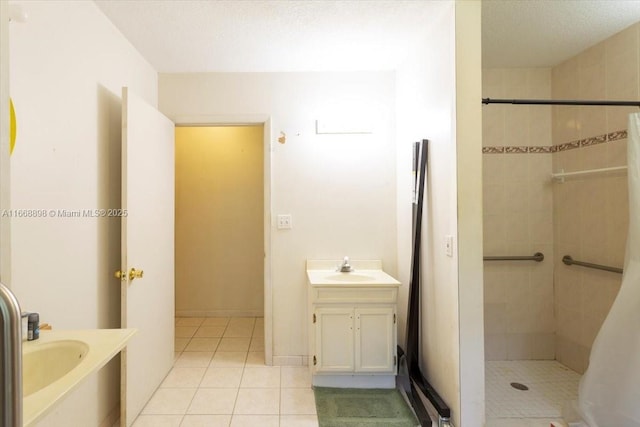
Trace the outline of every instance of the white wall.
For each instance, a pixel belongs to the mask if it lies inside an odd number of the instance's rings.
[[[9,7],[8,2],[0,2],[0,43],[0,151],[6,155],[0,155],[0,209],[8,209],[10,206],[10,181],[9,156],[5,154],[9,152],[9,31],[9,23],[8,19]],[[7,285],[10,284],[10,217],[0,217],[0,281]]]
[[[484,397],[482,311],[481,163],[480,78],[480,11],[475,2],[441,2],[439,13],[434,14],[429,23],[430,30],[420,50],[400,67],[397,73],[398,197],[398,274],[403,283],[408,283],[410,275],[411,237],[411,143],[423,139],[429,139],[429,159],[423,221],[421,318],[421,370],[451,409],[454,425],[481,426],[484,418]],[[452,235],[455,243],[453,257],[446,256],[444,250],[444,235]],[[399,305],[402,326],[406,321],[407,293],[404,289]],[[404,342],[406,331],[400,330],[400,341]]]
[[[92,2],[64,1],[21,1],[30,18],[26,24],[11,25],[10,93],[16,109],[18,124],[17,144],[11,159],[11,201],[13,209],[94,209],[120,206],[120,86],[128,86],[152,104],[157,103],[157,74]],[[119,283],[112,274],[119,267],[120,247],[119,220],[66,219],[49,217],[41,219],[14,219],[12,226],[12,286],[25,310],[39,311],[41,321],[51,323],[55,329],[71,329],[119,327]],[[119,399],[119,362],[115,360],[84,384],[43,421],[42,425],[98,426],[115,409]]]
[[[340,259],[347,254],[353,259],[382,259],[385,271],[396,274],[395,143],[393,139],[394,75],[390,72],[359,72],[355,73],[257,73],[161,74],[159,78],[159,108],[165,115],[178,121],[185,116],[271,116],[272,242],[271,249],[272,261],[274,364],[301,363],[307,352],[305,259]],[[315,120],[330,115],[352,117],[362,113],[373,119],[375,133],[355,135],[316,135]],[[292,214],[293,230],[276,230],[274,226],[275,214]],[[281,131],[286,134],[286,144],[277,143]]]

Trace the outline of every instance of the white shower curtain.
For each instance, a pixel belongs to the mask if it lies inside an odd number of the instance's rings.
[[[622,284],[617,297],[595,340],[591,350],[589,366],[580,383],[578,405],[584,421],[591,427],[640,427],[640,113],[629,115],[628,136],[629,227]]]

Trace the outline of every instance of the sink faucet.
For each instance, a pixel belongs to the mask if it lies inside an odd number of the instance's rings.
[[[16,296],[0,282],[0,344],[1,348],[0,357],[0,400],[0,424],[4,427],[22,427],[23,423],[22,412],[22,351],[21,328],[21,311]]]
[[[349,264],[349,257],[347,256],[345,256],[342,264],[339,268],[339,271],[342,272],[349,272],[353,271],[353,267]]]

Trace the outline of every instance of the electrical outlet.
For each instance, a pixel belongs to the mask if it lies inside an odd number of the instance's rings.
[[[278,215],[277,216],[277,229],[291,229],[292,227],[292,216],[289,214],[280,214]]]
[[[445,254],[450,257],[454,256],[453,255],[453,236],[451,235],[445,235]]]

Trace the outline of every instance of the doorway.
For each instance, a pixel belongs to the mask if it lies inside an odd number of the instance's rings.
[[[266,137],[268,130],[264,123],[223,125],[177,125],[176,131],[176,316],[185,327],[185,334],[189,335],[187,319],[204,318],[212,328],[198,328],[200,334],[218,333],[220,328],[215,325],[216,320],[227,319],[228,325],[251,322],[261,332],[254,335],[249,345],[264,352],[265,364],[271,364],[270,284],[268,279],[269,205],[269,151]],[[176,345],[181,338],[176,327]]]

